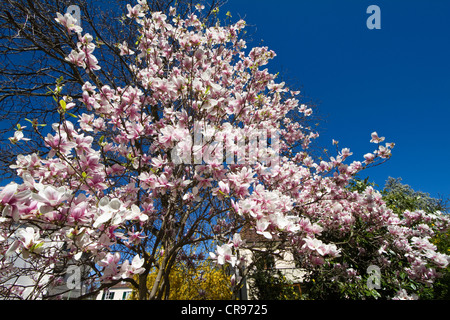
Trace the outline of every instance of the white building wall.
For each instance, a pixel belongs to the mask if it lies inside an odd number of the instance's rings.
[[[305,275],[305,271],[295,266],[295,261],[292,253],[288,252],[282,252],[281,255],[284,258],[280,259],[276,257],[275,266],[276,269],[281,271],[281,272],[286,278],[286,280],[294,284],[302,283]],[[253,255],[251,250],[245,249],[239,251],[241,256],[245,257],[247,263],[249,266],[252,262]],[[245,292],[246,299],[252,300],[252,295],[251,293],[249,280],[246,280],[244,284],[243,292]],[[278,256],[281,252],[275,252]]]
[[[99,293],[96,298],[96,300],[127,300],[131,294],[132,290],[131,288],[116,288],[112,287]]]

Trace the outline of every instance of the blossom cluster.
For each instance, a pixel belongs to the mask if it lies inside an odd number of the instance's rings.
[[[293,251],[302,258],[304,268],[314,268],[342,254],[342,246],[332,239],[350,239],[357,223],[362,221],[368,230],[388,229],[380,244],[377,256],[371,258],[380,265],[389,265],[389,250],[407,256],[409,277],[425,282],[434,280],[437,269],[448,265],[448,256],[438,253],[428,239],[436,232],[429,225],[444,228],[449,222],[439,214],[432,216],[419,212],[407,212],[400,218],[385,206],[378,191],[368,187],[363,193],[353,192],[346,188],[355,175],[368,166],[383,162],[391,156],[392,143],[387,143],[374,132],[371,140],[378,148],[364,156],[365,160],[345,163],[352,153],[345,147],[334,157],[317,161],[308,152],[310,144],[318,135],[292,118],[292,113],[310,117],[312,110],[298,100],[299,92],[289,89],[264,67],[277,55],[266,47],[247,49],[246,42],[238,36],[246,24],[242,19],[231,25],[206,27],[198,16],[201,7],[182,20],[171,7],[169,15],[159,12],[149,12],[145,0],[139,0],[136,6],[127,5],[128,17],[139,26],[136,45],[124,42],[116,45],[121,55],[134,57],[128,66],[135,76],[136,83],[122,87],[84,83],[79,103],[84,109],[74,122],[68,121],[62,109],[60,121],[52,125],[52,132],[42,137],[48,149],[47,158],[34,154],[19,156],[12,167],[23,182],[13,182],[0,189],[0,253],[3,257],[0,263],[1,277],[8,277],[15,270],[14,257],[45,262],[46,267],[34,272],[45,272],[59,261],[80,261],[82,254],[88,255],[93,277],[104,284],[120,280],[134,281],[135,276],[149,271],[159,259],[154,258],[159,254],[176,254],[182,246],[218,238],[223,242],[209,255],[220,264],[228,263],[235,267],[244,266],[236,252],[248,245],[235,230],[239,223],[247,225],[256,234],[275,241],[282,234],[287,235]],[[72,16],[58,14],[56,19],[70,36],[78,37],[78,45],[65,58],[76,67],[93,74],[101,68],[94,54],[94,37],[75,24]],[[245,138],[262,131],[269,133],[271,149],[266,143],[240,150],[235,131],[242,131]],[[211,155],[214,143],[226,143],[233,158],[241,156],[249,161],[226,161],[227,156],[218,152],[212,162],[204,159]],[[174,160],[174,149],[194,158],[181,162]],[[195,144],[198,123],[203,123],[201,143]],[[44,286],[52,277],[38,277],[36,286]],[[12,142],[26,141],[19,129]],[[268,164],[258,159],[275,156],[278,161]],[[193,160],[200,151],[203,157],[199,164]]]

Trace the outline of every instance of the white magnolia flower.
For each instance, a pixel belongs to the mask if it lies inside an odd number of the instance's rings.
[[[229,244],[223,244],[225,245],[219,246],[216,250],[217,254],[210,252],[210,255],[212,258],[217,260],[217,263],[222,265],[226,263],[227,262],[231,264],[234,267],[237,261],[237,257],[232,254],[231,245]]]
[[[50,185],[44,185],[40,183],[35,183],[35,189],[38,190],[38,194],[34,193],[31,195],[32,199],[37,201],[41,206],[40,211],[44,213],[51,211],[55,207],[62,203],[63,201],[68,199],[71,193],[69,190],[63,187],[56,188]]]
[[[139,207],[133,204],[131,207],[131,210],[128,210],[125,216],[125,219],[128,220],[138,220],[142,222],[143,222],[147,221],[149,217],[146,214],[142,213]]]
[[[122,221],[122,217],[117,213],[121,210],[122,206],[122,202],[118,199],[113,199],[110,201],[106,196],[99,201],[99,208],[102,213],[98,216],[93,225],[94,229],[103,224],[107,222],[113,218],[112,222],[114,225],[118,224]]]
[[[272,239],[272,234],[266,230],[270,224],[269,221],[263,218],[264,219],[259,219],[256,224],[256,230],[257,234],[261,234],[262,235],[266,238],[268,239]]]
[[[140,274],[145,271],[145,268],[141,267],[143,266],[145,261],[144,258],[140,258],[139,255],[136,255],[130,264],[128,260],[125,260],[121,267],[122,278],[124,279],[136,274]]]
[[[20,248],[23,248],[22,253],[25,259],[28,258],[30,252],[39,253],[43,248],[43,241],[39,241],[40,236],[38,231],[37,233],[34,228],[30,227],[26,227],[28,228],[23,228],[19,229],[16,233],[17,239],[10,246],[5,254],[7,257],[15,253],[18,253]]]
[[[25,141],[29,141],[30,140],[29,138],[25,138],[22,129],[23,129],[26,127],[22,127],[21,130],[16,130],[13,137],[10,137],[9,140],[14,144],[21,140]]]

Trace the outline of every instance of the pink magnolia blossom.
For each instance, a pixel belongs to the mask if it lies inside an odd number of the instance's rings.
[[[272,233],[266,230],[269,227],[270,223],[268,220],[264,219],[258,219],[256,223],[256,233],[259,234],[263,235],[265,238],[272,239]]]
[[[371,153],[368,153],[364,155],[366,165],[367,164],[372,163],[375,157],[375,155]]]
[[[378,132],[374,132],[371,134],[372,138],[370,141],[370,142],[375,143],[379,143],[385,140],[385,138],[383,137],[379,137],[377,133]]]
[[[82,32],[82,28],[78,25],[77,26],[77,21],[70,13],[66,13],[63,15],[58,12],[57,14],[57,18],[55,18],[55,20],[66,28],[69,34],[71,34],[71,31],[78,33]]]
[[[42,204],[49,207],[54,207],[60,204],[69,197],[70,193],[71,192],[64,187],[56,188],[52,186],[47,186],[40,184],[36,184],[35,187],[39,192],[32,194],[32,198]]]
[[[126,41],[123,42],[123,43],[118,46],[120,50],[120,55],[133,55],[134,53],[135,52],[130,49],[129,49],[128,45]]]
[[[42,249],[43,242],[39,240],[41,235],[35,229],[31,227],[26,227],[28,228],[23,228],[19,229],[16,233],[17,240],[14,242],[12,244],[8,250],[5,255],[7,256],[11,256],[12,252],[22,249],[21,251],[23,256],[25,259],[29,257],[30,253],[39,253]]]
[[[23,128],[22,126],[20,130],[16,130],[13,137],[10,137],[9,140],[14,144],[20,141],[30,141],[30,139],[29,138],[25,138],[23,133],[23,129],[26,128],[25,125]]]
[[[305,240],[305,242],[304,246],[313,251],[315,251],[321,255],[322,256],[324,256],[325,255],[327,251],[326,247],[322,242],[321,240],[314,238],[307,237]]]
[[[145,14],[142,11],[141,6],[142,5],[138,4],[133,7],[129,4],[127,4],[127,8],[128,12],[127,17],[130,18],[139,18],[144,17]]]
[[[119,224],[121,221],[120,211],[122,208],[122,204],[120,200],[115,198],[111,200],[105,197],[100,200],[99,205],[100,212],[93,225],[94,228],[96,228],[103,224],[104,224],[112,219],[112,224]]]
[[[216,250],[217,254],[215,253],[210,253],[211,258],[217,260],[217,263],[222,265],[226,263],[230,263],[234,267],[237,261],[237,260],[236,256],[232,254],[231,245],[227,244],[225,244],[221,246],[218,246]]]
[[[86,64],[85,62],[86,56],[85,52],[76,50],[72,50],[68,57],[67,56],[66,60],[80,67],[85,68],[86,68]]]
[[[131,265],[128,260],[124,260],[126,261],[121,265],[121,268],[122,278],[126,279],[132,277],[133,275],[140,274],[146,270],[142,267],[145,261],[142,257],[141,259],[137,254],[132,260]]]

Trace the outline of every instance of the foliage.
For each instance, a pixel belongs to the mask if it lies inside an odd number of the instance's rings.
[[[450,266],[448,266],[443,270],[441,272],[442,276],[438,279],[436,281],[433,285],[433,299],[446,300],[450,300]],[[444,233],[438,233],[433,237],[432,241],[437,247],[437,251],[443,253],[450,254],[450,231],[448,230]]]
[[[383,198],[388,206],[395,212],[400,215],[406,211],[422,210],[431,214],[438,212],[448,214],[449,207],[448,204],[448,199],[431,197],[428,193],[413,190],[410,186],[402,183],[400,178],[395,179],[391,177],[387,180],[383,192]],[[430,299],[444,299],[448,300],[450,297],[450,267],[448,266],[441,271],[441,275],[435,282],[432,287],[428,289],[424,297]],[[439,232],[433,235],[429,242],[437,246],[437,251],[447,255],[450,251],[450,230]]]
[[[301,298],[300,293],[293,285],[290,281],[288,281],[281,271],[275,268],[275,260],[273,255],[262,253],[254,253],[254,267],[248,275],[248,280],[252,298],[255,298],[259,300],[296,300]]]
[[[325,266],[309,273],[307,284],[308,288],[308,297],[312,299],[386,299],[394,296],[400,290],[399,298],[408,298],[406,292],[410,292],[413,297],[423,299],[442,299],[448,292],[448,267],[442,270],[443,278],[439,277],[433,285],[428,281],[410,277],[409,260],[407,256],[403,257],[382,244],[389,232],[387,228],[372,229],[370,233],[360,220],[354,226],[352,237],[343,246],[343,250],[340,257],[328,262]],[[416,221],[424,222],[417,216],[424,215],[422,210],[427,209],[431,214],[442,208],[442,201],[432,198],[424,193],[416,192],[406,185],[401,184],[399,179],[390,178],[382,192],[383,198],[387,206],[403,218],[411,228],[424,228],[430,231],[429,241],[425,241],[421,244],[434,249],[433,245],[440,243],[437,247],[437,252],[444,254],[448,253],[448,230],[438,228],[434,229],[435,225],[430,221],[426,224],[420,224]],[[378,265],[373,258],[377,256],[380,249],[387,251],[385,255],[389,260],[389,264],[384,264],[380,271],[380,281],[378,289],[370,289],[367,282],[372,283],[371,278],[372,274],[368,273],[369,265]],[[355,179],[348,188],[362,194],[367,188],[371,188],[375,185],[367,179]],[[346,265],[347,272],[351,267],[354,278],[349,282],[347,276],[342,277],[336,274],[335,269],[340,269],[342,265]],[[421,264],[416,266],[425,272],[430,265]]]
[[[418,210],[422,210],[429,213],[433,213],[437,211],[446,212],[448,209],[445,199],[433,198],[427,193],[413,190],[410,186],[401,183],[401,178],[396,179],[389,177],[382,192],[383,196],[383,199],[388,207],[392,209],[395,213],[400,214],[407,210],[411,211]]]
[[[169,276],[170,286],[168,289],[170,292],[166,298],[170,300],[228,300],[232,298],[232,292],[230,289],[230,282],[231,276],[227,274],[225,270],[208,261],[204,260],[194,267],[184,262],[177,263],[171,270]],[[155,267],[150,273],[147,279],[147,285],[150,290],[157,276],[158,272]],[[137,290],[133,290],[131,298],[133,300],[139,299]]]

